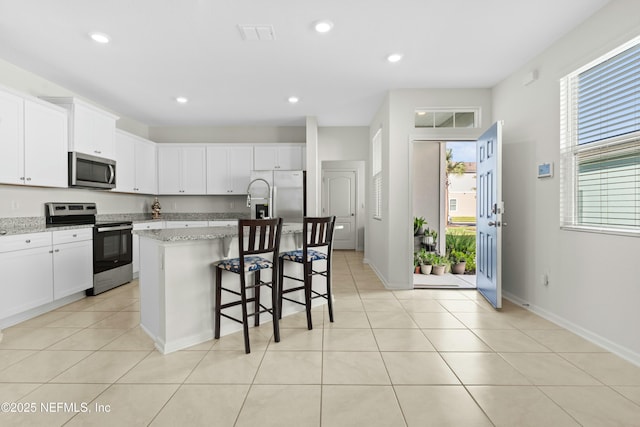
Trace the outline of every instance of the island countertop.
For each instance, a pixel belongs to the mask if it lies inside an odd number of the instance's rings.
[[[144,237],[163,242],[178,242],[189,241],[208,240],[234,237],[238,237],[238,230],[237,226],[217,226],[213,227],[202,227],[188,228],[166,229],[142,230],[134,231],[134,234]],[[288,223],[283,225],[282,230],[282,234],[302,233],[302,224],[298,223]]]

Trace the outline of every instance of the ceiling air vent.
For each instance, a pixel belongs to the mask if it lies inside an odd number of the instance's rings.
[[[271,41],[275,40],[275,33],[274,29],[272,25],[238,25],[239,30],[244,41]]]

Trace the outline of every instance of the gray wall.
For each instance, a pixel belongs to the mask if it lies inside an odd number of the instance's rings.
[[[494,117],[505,121],[503,153],[504,164],[503,185],[507,226],[504,231],[503,288],[505,295],[517,301],[530,304],[532,309],[563,325],[640,364],[640,342],[637,331],[640,315],[637,304],[640,299],[640,264],[637,260],[640,247],[639,238],[561,230],[559,220],[560,187],[558,169],[553,178],[536,179],[536,164],[552,161],[558,167],[560,158],[559,141],[560,105],[559,80],[565,75],[640,34],[640,1],[624,0],[610,3],[584,23],[494,88],[493,93]],[[532,70],[538,70],[539,79],[527,87],[522,84],[524,76]],[[544,287],[541,278],[547,272],[550,284]]]

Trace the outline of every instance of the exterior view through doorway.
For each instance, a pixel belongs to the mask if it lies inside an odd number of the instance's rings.
[[[476,141],[416,141],[413,144],[411,164],[412,199],[414,223],[414,266],[423,264],[413,276],[414,288],[476,289],[475,279],[476,225]],[[446,273],[439,275],[437,270],[434,265],[446,265]],[[451,274],[453,264],[456,272],[462,274]],[[464,266],[457,261],[464,261]]]

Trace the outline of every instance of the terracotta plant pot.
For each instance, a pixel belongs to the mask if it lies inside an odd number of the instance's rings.
[[[421,273],[427,275],[425,274],[430,274],[432,270],[432,265],[430,264],[425,264],[420,267],[420,269]]]
[[[464,274],[466,265],[466,261],[461,262],[452,264],[451,268],[451,272],[454,274]]]
[[[431,274],[436,275],[443,275],[445,271],[445,265],[433,265],[432,268]]]
[[[421,267],[419,266],[415,266],[415,268],[414,273],[416,274],[420,274],[421,270]]]

